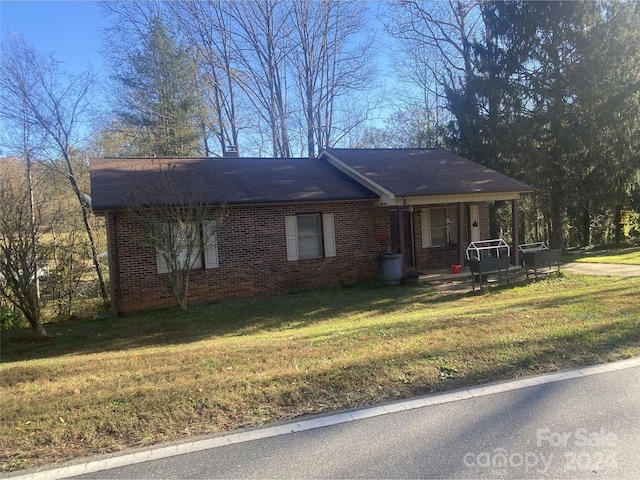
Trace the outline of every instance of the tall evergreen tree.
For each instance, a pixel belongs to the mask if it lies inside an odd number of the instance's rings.
[[[584,45],[584,66],[579,75],[585,126],[583,140],[588,149],[591,165],[573,210],[582,213],[582,243],[587,245],[590,235],[589,228],[592,217],[602,209],[613,217],[613,232],[608,232],[617,244],[621,241],[623,235],[621,219],[623,210],[630,205],[633,191],[640,186],[640,67],[640,4],[636,2],[607,2],[602,4],[601,19],[591,32]]]
[[[528,112],[531,149],[535,156],[537,178],[531,178],[541,191],[548,195],[549,211],[552,229],[551,243],[554,248],[563,247],[565,239],[565,220],[568,206],[588,170],[590,161],[581,133],[584,127],[582,114],[584,100],[580,94],[579,82],[584,60],[583,46],[587,35],[596,20],[597,5],[585,2],[533,2],[529,18],[537,27],[535,40],[525,72],[529,79],[527,83],[527,100],[531,105]]]
[[[166,6],[175,20],[179,30],[193,50],[197,52],[198,63],[200,70],[200,85],[205,93],[206,103],[211,112],[204,122],[206,132],[210,130],[220,147],[219,151],[223,156],[228,153],[229,147],[234,147],[239,154],[239,129],[241,124],[244,128],[246,122],[242,117],[239,80],[240,73],[234,62],[237,58],[233,35],[236,30],[232,24],[231,7],[231,0],[219,0],[215,2],[167,2]],[[212,148],[205,137],[205,152],[208,157]]]
[[[120,148],[124,151],[108,153],[148,155],[153,155],[162,157],[183,156],[202,154],[202,100],[196,87],[196,67],[187,49],[181,47],[175,36],[171,34],[161,16],[156,16],[152,21],[148,36],[140,48],[133,51],[123,69],[115,75],[115,80],[120,84],[117,112],[117,116],[122,126],[121,133],[128,134],[129,140]]]
[[[447,7],[421,0],[411,0],[397,3],[408,15],[394,33],[416,47],[428,47],[443,59],[444,69],[431,72],[446,94],[450,113],[454,116],[452,147],[479,162],[520,178],[536,186],[536,201],[532,202],[549,227],[552,246],[563,246],[571,229],[567,221],[582,224],[582,242],[588,241],[593,205],[612,214],[617,239],[622,238],[620,220],[623,208],[637,182],[640,105],[638,99],[640,67],[638,4],[633,2],[516,2],[474,2],[450,1]]]

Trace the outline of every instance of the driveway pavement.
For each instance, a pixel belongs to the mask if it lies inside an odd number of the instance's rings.
[[[604,263],[561,262],[560,271],[570,274],[578,274],[595,276],[618,277],[640,277],[640,265],[609,264]],[[472,291],[471,279],[467,278],[457,281],[454,275],[452,275],[440,282],[429,283],[432,287],[439,290],[452,291],[463,293]],[[521,270],[511,272],[511,284],[524,283],[527,279]]]
[[[640,265],[608,264],[602,263],[566,262],[561,264],[561,270],[567,273],[574,274],[581,274],[599,276],[637,277],[640,277]]]

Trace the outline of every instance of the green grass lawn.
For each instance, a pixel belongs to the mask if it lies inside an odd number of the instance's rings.
[[[575,366],[616,360],[640,354],[640,278],[626,279],[559,276],[524,286],[490,289],[478,295],[433,290],[425,287],[382,287],[370,285],[253,300],[193,306],[186,314],[174,308],[126,317],[52,324],[47,329],[57,337],[33,344],[28,330],[2,331],[0,375],[0,459],[3,470],[15,470],[87,456],[263,424],[311,414],[334,411],[504,379],[542,373]]]
[[[564,259],[570,261],[589,263],[606,263],[619,264],[640,265],[640,247],[635,247],[631,248],[614,249],[602,250],[595,250],[588,252],[583,252],[567,254]]]

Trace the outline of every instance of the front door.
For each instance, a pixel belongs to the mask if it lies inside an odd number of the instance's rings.
[[[399,210],[401,211],[393,210],[389,212],[390,229],[391,237],[391,242],[394,253],[401,253],[403,256],[403,266],[411,268],[415,267],[414,261],[413,238],[413,212],[406,209]]]
[[[471,242],[480,241],[480,228],[479,224],[480,220],[479,215],[479,205],[469,205],[469,214],[470,234],[471,232],[470,239]]]

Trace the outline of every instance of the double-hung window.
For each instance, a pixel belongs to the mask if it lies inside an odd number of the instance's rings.
[[[329,214],[314,213],[312,214],[303,214],[285,217],[286,246],[287,252],[287,260],[291,261],[295,260],[312,259],[336,256],[334,225],[334,219],[333,214]]]
[[[167,273],[171,271],[170,264],[177,270],[189,269],[214,268],[219,267],[217,237],[217,225],[215,221],[205,221],[201,224],[193,222],[160,222],[154,226],[154,233],[156,248],[157,273]]]
[[[421,210],[422,236],[422,247],[425,248],[440,246],[446,246],[456,244],[458,240],[458,206],[444,206],[425,209]]]

